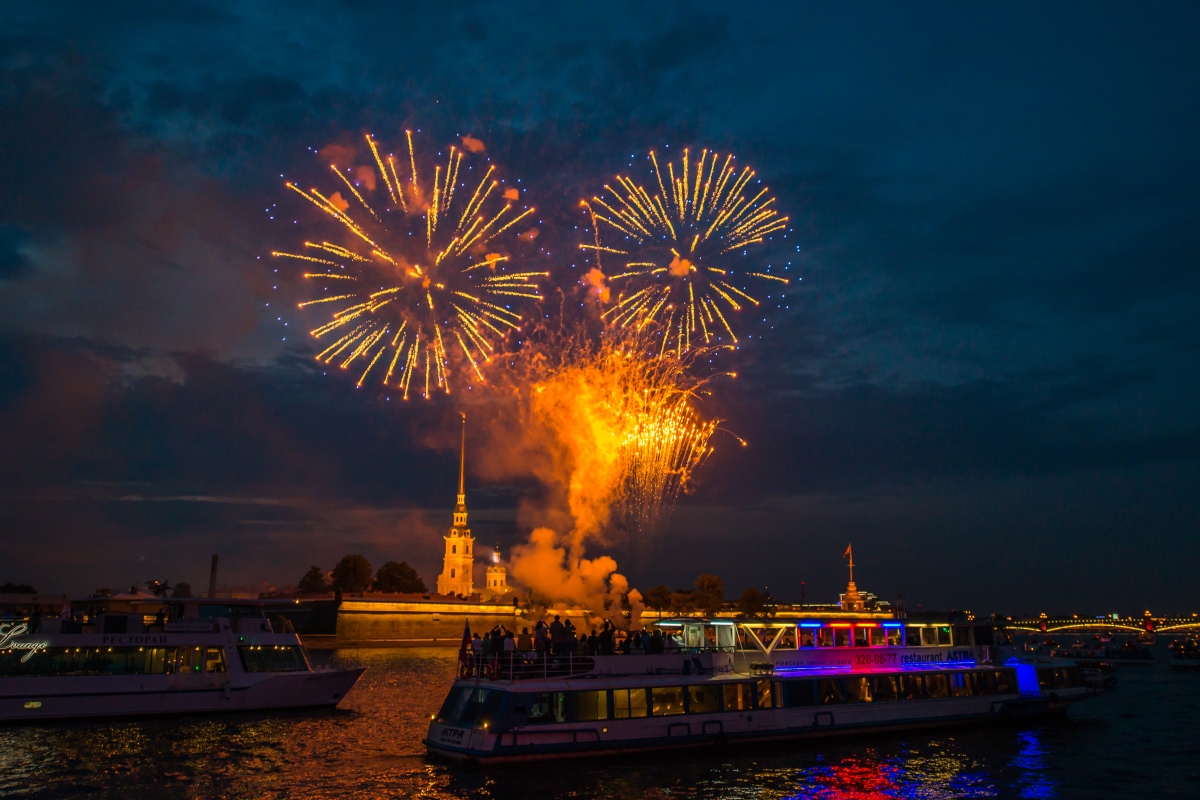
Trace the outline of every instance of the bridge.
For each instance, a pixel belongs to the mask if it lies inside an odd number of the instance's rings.
[[[1078,632],[1141,633],[1200,632],[1200,617],[1192,615],[1188,617],[1127,617],[1123,618],[1103,617],[1089,618],[1083,617],[1049,618],[997,620],[996,625],[1007,630],[1035,633]]]

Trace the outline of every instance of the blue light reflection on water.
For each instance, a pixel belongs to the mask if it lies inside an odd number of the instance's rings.
[[[425,761],[420,742],[431,712],[438,707],[455,668],[454,650],[351,651],[371,668],[337,712],[211,717],[0,728],[0,795],[34,798],[93,796],[164,800],[187,797],[324,798],[346,797],[507,798],[712,798],[859,800],[867,798],[1088,798],[1148,796],[1196,797],[1200,778],[1200,675],[1173,674],[1164,667],[1122,669],[1117,691],[1075,709],[1067,721],[887,734],[721,750],[710,748],[638,758],[604,758],[566,763],[546,762],[480,770]]]

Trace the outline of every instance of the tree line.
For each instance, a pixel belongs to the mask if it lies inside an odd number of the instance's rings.
[[[697,579],[692,589],[677,589],[673,592],[665,585],[652,586],[642,594],[643,602],[647,608],[660,612],[668,611],[683,614],[701,612],[710,616],[718,612],[724,604],[724,583],[721,577],[703,573]],[[746,617],[761,617],[770,613],[768,607],[774,601],[769,595],[765,595],[754,588],[747,588],[736,602],[737,612]]]
[[[415,570],[405,562],[388,561],[375,572],[367,559],[360,554],[345,555],[335,566],[327,582],[325,572],[318,566],[312,566],[300,580],[297,587],[302,594],[320,594],[339,590],[343,592],[361,593],[369,589],[385,593],[428,593],[426,585]]]

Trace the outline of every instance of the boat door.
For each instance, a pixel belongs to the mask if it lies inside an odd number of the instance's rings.
[[[228,686],[230,680],[225,655],[225,648],[209,646],[204,649],[204,684],[206,688],[220,688]]]
[[[176,649],[174,668],[174,673],[168,685],[173,689],[200,689],[205,687],[204,662],[204,647],[194,646],[196,647],[181,647]]]

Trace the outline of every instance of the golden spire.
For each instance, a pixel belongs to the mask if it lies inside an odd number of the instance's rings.
[[[843,556],[849,558],[849,573],[850,583],[853,584],[853,567],[854,567],[852,551],[852,547],[849,543],[847,549]]]
[[[465,412],[460,412],[462,419],[461,448],[460,451],[460,476],[458,494],[460,498],[460,502],[465,493],[464,488],[465,456],[465,431],[466,417]]]

